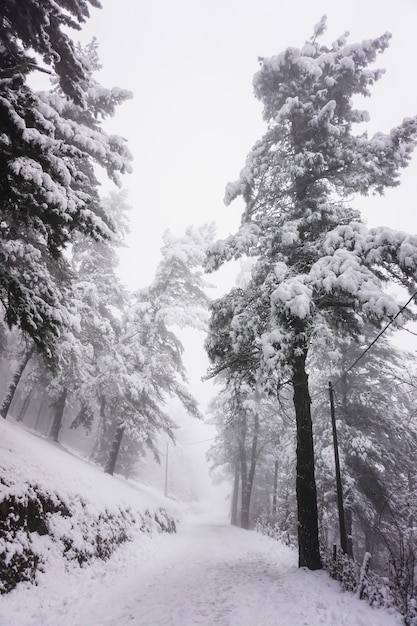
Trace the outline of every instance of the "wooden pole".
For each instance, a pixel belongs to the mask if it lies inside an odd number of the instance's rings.
[[[164,493],[165,497],[168,497],[168,461],[169,445],[167,441],[166,446],[166,452],[165,471],[165,482]]]
[[[272,509],[272,516],[274,520],[275,520],[277,512],[277,497],[278,475],[278,460],[275,460],[274,467],[274,477],[273,488]]]
[[[346,529],[343,500],[343,493],[340,468],[339,452],[338,445],[337,435],[335,414],[333,389],[331,381],[329,381],[329,392],[331,416],[335,462],[336,478],[337,498],[339,522],[340,538],[340,543],[342,551],[350,556],[353,556],[349,552]]]

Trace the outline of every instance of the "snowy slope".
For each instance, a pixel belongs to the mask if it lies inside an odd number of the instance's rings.
[[[179,507],[159,494],[136,483],[128,483],[122,479],[104,474],[101,469],[93,466],[62,448],[22,429],[9,421],[0,421],[0,593],[6,593],[23,584],[38,581],[42,574],[58,567],[76,567],[88,564],[97,559],[107,559],[124,541],[130,541],[138,534],[174,530]]]
[[[0,420],[0,468],[2,476],[9,475],[14,479],[26,480],[31,477],[36,479],[37,483],[67,494],[77,493],[88,499],[90,503],[99,508],[109,508],[119,505],[130,505],[142,510],[164,506],[174,507],[172,501],[164,498],[160,493],[136,483],[127,482],[123,479],[105,474],[101,468],[96,467],[61,447],[19,427],[11,421]]]

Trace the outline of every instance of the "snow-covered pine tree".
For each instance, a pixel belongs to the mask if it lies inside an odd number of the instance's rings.
[[[315,333],[342,327],[345,333],[358,334],[365,319],[377,325],[400,312],[401,304],[383,288],[388,280],[400,281],[413,293],[416,287],[417,238],[385,228],[368,229],[350,204],[352,194],[382,193],[385,187],[398,185],[400,169],[408,165],[417,138],[417,118],[408,118],[387,134],[378,133],[372,137],[357,131],[357,124],[368,119],[367,113],[354,108],[353,97],[359,95],[368,96],[373,83],[381,77],[383,71],[369,67],[389,44],[390,34],[349,45],[345,34],[328,47],[318,41],[325,29],[325,17],[315,28],[314,36],[301,48],[289,48],[277,56],[261,59],[261,67],[254,78],[255,95],[263,102],[267,131],[251,151],[238,181],[226,187],[226,205],[240,195],[246,204],[238,234],[212,245],[206,268],[214,270],[225,260],[246,254],[257,257],[250,287],[238,297],[238,308],[229,310],[229,332],[238,367],[240,345],[233,340],[240,326],[240,336],[253,337],[250,354],[265,382],[273,375],[273,388],[277,377],[292,382],[297,431],[297,473],[296,484],[298,515],[299,565],[314,569],[321,568],[318,535],[317,505],[310,398],[306,361],[311,340]],[[213,317],[210,355],[216,367],[221,368],[225,330],[219,334]]]
[[[24,3],[8,0],[1,7],[0,75],[0,262],[0,297],[6,320],[10,326],[16,324],[33,339],[37,348],[49,356],[60,328],[68,324],[66,305],[71,274],[62,251],[78,232],[101,240],[110,235],[112,226],[101,209],[95,167],[100,166],[116,183],[118,174],[130,171],[130,154],[123,139],[106,133],[101,126],[102,119],[114,113],[115,106],[130,96],[129,92],[119,89],[104,89],[92,78],[98,62],[94,43],[85,50],[75,49],[67,35],[60,30],[62,26],[75,26],[87,16],[87,3],[81,0],[38,3],[31,0]],[[35,50],[55,71],[55,87],[52,91],[36,92],[29,86],[27,79],[37,62],[28,57],[28,49]]]
[[[84,102],[84,92],[82,82],[86,76],[86,67],[76,53],[74,44],[67,32],[69,28],[79,31],[83,23],[89,18],[89,6],[101,8],[99,0],[46,0],[41,3],[35,0],[4,0],[0,7],[0,25],[1,31],[0,52],[2,60],[0,72],[0,80],[4,79],[8,80],[21,76],[26,77],[30,72],[39,71],[56,74],[63,92],[80,105]]]
[[[108,219],[114,224],[114,232],[109,240],[93,241],[87,237],[79,236],[72,250],[72,268],[74,273],[73,290],[75,304],[79,321],[77,332],[83,347],[85,364],[79,375],[75,391],[80,403],[78,413],[72,424],[73,427],[83,426],[90,431],[94,422],[100,418],[102,404],[106,391],[108,370],[116,351],[121,332],[121,321],[129,300],[127,292],[118,275],[118,263],[117,248],[123,245],[124,236],[128,231],[127,212],[130,208],[126,200],[126,193],[122,191],[112,193],[101,202]]]
[[[123,322],[123,329],[117,351],[117,370],[110,368],[113,382],[112,391],[106,399],[105,414],[117,427],[106,469],[108,473],[113,473],[123,436],[126,434],[143,446],[150,448],[158,460],[157,435],[164,432],[173,438],[174,424],[163,408],[168,397],[177,397],[190,415],[199,416],[197,403],[186,387],[186,373],[182,358],[183,347],[174,328],[192,327],[201,330],[206,328],[208,299],[203,289],[205,285],[201,268],[205,258],[205,250],[213,235],[213,226],[204,226],[200,228],[189,228],[183,237],[174,237],[168,231],[165,235],[161,261],[157,267],[155,279],[150,286],[134,293]]]
[[[235,384],[226,378],[219,392],[210,404],[209,410],[211,414],[210,423],[215,424],[217,428],[216,438],[207,455],[210,462],[212,471],[217,471],[222,468],[231,476],[235,475],[237,464],[240,481],[240,513],[238,517],[242,528],[248,529],[253,518],[251,514],[251,499],[256,475],[259,466],[267,451],[275,448],[279,440],[280,423],[277,419],[275,403],[264,394],[262,396],[251,388],[248,384],[235,379]]]

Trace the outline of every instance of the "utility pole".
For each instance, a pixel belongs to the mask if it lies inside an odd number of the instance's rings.
[[[274,521],[277,513],[277,498],[278,476],[278,460],[275,460],[274,467],[274,477],[273,488],[272,509],[272,514]]]
[[[164,493],[165,497],[168,497],[168,461],[169,445],[167,440],[166,447],[166,452],[165,471],[165,482]]]
[[[344,511],[342,483],[341,479],[339,453],[336,426],[333,389],[331,381],[329,381],[329,392],[331,416],[335,463],[338,511],[340,536],[340,543],[342,551],[350,556],[352,556],[349,550],[350,542],[348,542],[347,537]]]

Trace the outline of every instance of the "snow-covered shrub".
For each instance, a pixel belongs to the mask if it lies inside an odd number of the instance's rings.
[[[33,535],[42,536],[48,534],[48,521],[52,515],[57,515],[63,519],[71,514],[69,510],[56,494],[48,494],[33,486],[28,486],[27,490],[23,490],[2,481],[2,491],[0,505],[0,593],[6,593],[15,587],[18,582],[25,581],[33,581],[37,570],[42,567],[43,560],[41,554],[33,549]]]
[[[80,565],[95,559],[107,559],[118,546],[133,539],[136,532],[176,532],[175,522],[164,509],[160,508],[153,512],[147,510],[141,513],[123,505],[117,505],[110,509],[99,510],[91,504],[74,494],[63,497],[52,490],[47,490],[35,484],[21,483],[2,480],[0,492],[0,594],[13,590],[19,582],[35,582],[37,573],[43,570],[52,555]]]
[[[323,564],[329,573],[331,577],[339,581],[343,589],[355,593],[360,599],[364,599],[372,606],[377,607],[394,608],[404,616],[404,623],[408,626],[417,626],[417,607],[413,597],[404,600],[404,592],[395,576],[383,577],[369,569],[371,555],[366,552],[362,568],[355,561],[339,550],[334,555],[327,551],[323,556]]]
[[[297,545],[296,537],[291,534],[288,530],[283,530],[280,526],[279,522],[271,520],[266,516],[261,516],[256,519],[255,526],[255,531],[270,537],[286,545],[294,547]]]
[[[359,566],[355,561],[339,550],[336,554],[332,554],[327,550],[323,556],[323,566],[329,573],[331,577],[339,581],[344,590],[356,592],[359,584],[361,570]]]

